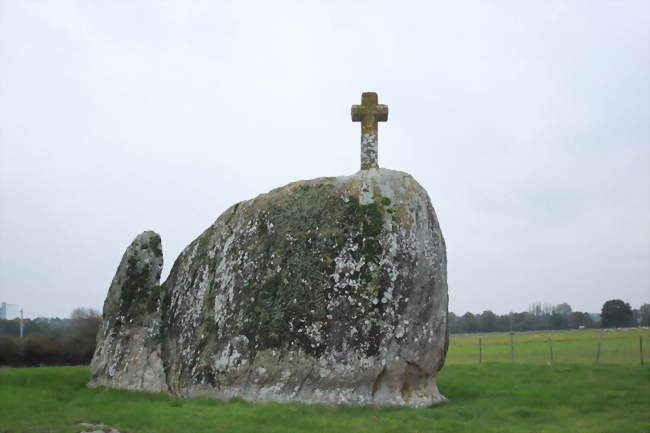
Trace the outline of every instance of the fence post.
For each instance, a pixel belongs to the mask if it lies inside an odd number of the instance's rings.
[[[551,335],[550,337],[549,335],[548,340],[549,349],[550,359],[550,364],[553,364],[554,362],[553,351]]]
[[[482,339],[480,336],[479,341],[479,363],[482,363]]]
[[[514,340],[513,338],[514,334],[512,331],[510,334],[511,352],[511,361],[513,364],[515,360],[514,355]]]
[[[640,364],[643,365],[644,365],[644,361],[643,344],[643,337],[641,336],[639,336],[639,341],[640,359]]]
[[[601,329],[601,331],[597,347],[596,357],[595,362],[598,363],[599,363],[600,354],[601,350],[601,346],[603,337],[604,329]]]

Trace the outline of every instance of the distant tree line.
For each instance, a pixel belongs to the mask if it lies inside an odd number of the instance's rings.
[[[20,332],[20,319],[0,320],[0,366],[83,365],[90,363],[95,349],[97,332],[102,318],[96,310],[85,308],[76,308],[69,319],[25,319],[23,325],[23,338],[19,338]],[[480,314],[466,313],[460,317],[450,311],[448,321],[450,333],[464,333],[551,330],[604,327],[650,326],[650,304],[644,304],[637,310],[633,310],[628,303],[617,299],[606,301],[601,310],[600,317],[595,319],[590,313],[572,311],[571,306],[565,303],[552,306],[540,303],[532,304],[527,312],[498,315],[488,310]]]
[[[24,319],[23,324],[23,338],[20,338],[20,319],[0,320],[0,366],[33,366],[80,365],[89,364],[94,352],[97,332],[101,318],[96,310],[84,308],[76,308],[69,319]]]
[[[556,330],[584,328],[650,326],[650,304],[644,304],[637,310],[633,310],[627,302],[617,299],[605,302],[599,315],[594,315],[584,312],[573,311],[570,305],[566,303],[555,305],[550,305],[539,303],[532,304],[526,312],[498,315],[488,309],[477,315],[469,312],[459,316],[450,311],[448,319],[449,333],[505,332],[510,331],[515,332],[545,330]]]

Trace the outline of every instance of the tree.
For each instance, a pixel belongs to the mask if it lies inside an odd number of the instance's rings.
[[[498,316],[497,323],[497,331],[503,332],[511,330],[510,329],[510,316],[509,314],[506,314]]]
[[[537,302],[530,305],[528,313],[533,316],[543,316],[548,315],[552,313],[555,307],[551,305],[541,302]]]
[[[475,315],[467,311],[460,319],[460,327],[462,332],[467,333],[473,333],[479,331],[479,321],[476,315]]]
[[[71,314],[71,319],[64,343],[69,347],[66,351],[70,356],[70,364],[88,364],[92,358],[95,347],[96,337],[101,321],[101,317],[96,310],[89,308],[75,308]]]
[[[572,310],[571,306],[567,303],[561,303],[554,307],[554,313],[560,314],[565,316],[571,314]]]
[[[461,332],[460,327],[460,318],[452,312],[448,312],[448,318],[447,320],[449,333],[457,333]]]
[[[582,326],[586,328],[593,328],[595,324],[591,317],[588,313],[580,312],[572,312],[569,317],[569,327],[574,329],[578,328]]]
[[[512,315],[513,325],[513,331],[518,331],[516,332],[534,330],[544,328],[539,324],[542,323],[536,319],[539,317],[545,317],[543,316],[536,316],[526,312],[521,313],[515,313]]]
[[[480,316],[479,322],[480,326],[479,330],[483,332],[493,332],[497,330],[497,318],[496,314],[489,310],[485,310]]]
[[[614,299],[606,301],[604,304],[601,311],[601,323],[603,328],[620,327],[633,326],[633,317],[632,310],[629,304],[619,299]]]
[[[100,318],[100,314],[96,309],[82,307],[78,307],[72,310],[71,319],[75,320],[84,319],[96,319]]]
[[[645,303],[639,308],[640,324],[642,326],[650,326],[650,304]]]
[[[555,330],[566,329],[568,325],[568,320],[567,316],[556,312],[549,317],[549,325],[548,323],[549,328]]]

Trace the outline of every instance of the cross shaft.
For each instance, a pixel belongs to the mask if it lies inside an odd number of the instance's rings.
[[[361,105],[353,105],[351,111],[352,122],[361,122],[361,170],[373,168],[378,168],[378,122],[382,122],[387,121],[388,115],[388,105],[378,104],[378,95],[374,92],[364,92],[362,95],[362,101]]]

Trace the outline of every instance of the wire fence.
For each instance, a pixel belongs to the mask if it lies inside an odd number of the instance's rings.
[[[599,330],[541,331],[510,333],[460,334],[451,335],[449,351],[446,364],[493,363],[572,364],[600,363],[607,364],[647,364],[650,359],[650,328],[631,328],[627,329]]]

